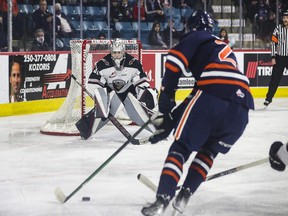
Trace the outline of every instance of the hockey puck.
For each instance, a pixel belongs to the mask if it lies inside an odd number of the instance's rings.
[[[90,201],[90,197],[82,197],[82,201]]]

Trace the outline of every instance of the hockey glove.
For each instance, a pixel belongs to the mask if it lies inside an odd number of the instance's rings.
[[[168,94],[166,91],[161,91],[160,93],[158,105],[159,105],[159,111],[165,115],[170,113],[172,109],[176,106],[175,98],[173,97],[175,97],[175,93],[173,93],[173,95]]]
[[[283,145],[283,143],[281,142],[275,142],[271,145],[269,153],[269,161],[272,168],[278,171],[284,171],[286,167],[286,166],[279,158],[277,154],[277,153],[279,150]]]
[[[148,87],[141,87],[142,92],[141,96],[138,100],[141,102],[143,102],[148,109],[152,110],[156,107],[158,103],[157,98],[158,100],[158,93],[157,89],[155,89]]]
[[[156,132],[149,138],[149,141],[153,144],[154,144],[168,137],[175,126],[176,125],[176,121],[173,117],[171,113],[167,113],[169,114],[160,115],[152,122],[156,128]]]

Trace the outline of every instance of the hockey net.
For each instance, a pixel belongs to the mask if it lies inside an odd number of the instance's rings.
[[[46,121],[41,127],[40,132],[44,134],[57,135],[80,135],[75,125],[75,124],[83,115],[91,110],[94,106],[94,101],[85,93],[84,89],[71,78],[69,90],[66,99],[60,108],[53,114],[51,118]],[[93,69],[96,62],[100,60],[106,55],[110,53],[110,46],[113,40],[71,40],[70,43],[72,63],[72,73],[78,82],[86,88],[88,79],[88,78]],[[139,60],[142,61],[142,55],[141,51],[142,49],[141,42],[136,40],[121,40],[125,45],[125,51]],[[123,118],[124,114],[121,114],[115,118]]]

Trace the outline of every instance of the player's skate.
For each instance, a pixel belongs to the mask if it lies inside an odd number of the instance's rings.
[[[264,105],[264,109],[266,109],[269,105],[271,102],[271,100],[268,100],[266,99],[263,104]]]
[[[142,208],[141,213],[146,216],[158,216],[163,215],[163,214],[167,207],[169,203],[170,199],[170,197],[166,195],[157,195],[156,201],[150,205]]]
[[[177,214],[178,212],[182,214],[183,213],[186,206],[192,194],[189,188],[183,188],[182,186],[182,188],[176,197],[172,204],[173,208],[174,208],[173,212],[173,216]]]

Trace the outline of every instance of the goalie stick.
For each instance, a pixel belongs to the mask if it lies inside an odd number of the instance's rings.
[[[206,177],[206,181],[213,180],[213,179],[228,175],[242,170],[246,169],[263,164],[269,161],[269,158],[266,158],[259,160],[243,165],[235,167],[231,169],[220,172]],[[138,180],[154,192],[156,193],[157,191],[157,186],[150,180],[145,176],[142,174],[138,174],[137,176]],[[177,186],[177,190],[181,188],[181,186]]]
[[[132,137],[131,135],[125,128],[113,115],[109,113],[108,118],[117,129],[128,139],[130,139]],[[148,143],[149,138],[137,139],[135,137],[129,141],[134,145],[139,145]],[[76,77],[72,74],[71,76],[78,85],[82,87],[84,91],[88,94],[89,97],[94,100],[93,96],[82,84],[77,81]]]
[[[63,204],[66,202],[75,194],[86,184],[96,175],[114,158],[131,142],[131,140],[135,138],[141,131],[145,129],[145,127],[153,121],[158,115],[158,113],[155,113],[152,117],[139,128],[128,140],[103,163],[82,183],[69,195],[67,197],[63,192],[60,187],[57,187],[55,190],[55,195],[58,201]]]

